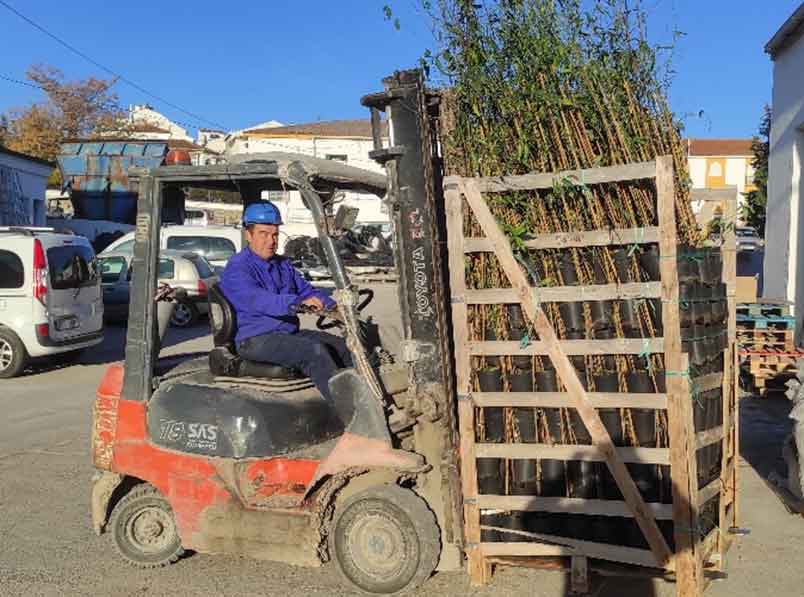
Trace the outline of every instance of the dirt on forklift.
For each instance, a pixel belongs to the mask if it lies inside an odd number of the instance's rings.
[[[92,513],[96,534],[108,529],[121,556],[136,567],[155,568],[177,561],[186,551],[239,554],[313,567],[332,560],[347,582],[367,594],[395,594],[417,587],[437,569],[456,569],[462,566],[461,523],[456,437],[450,391],[446,312],[438,306],[440,249],[435,233],[406,235],[413,209],[419,222],[431,207],[432,193],[414,193],[425,180],[407,180],[404,169],[389,171],[389,178],[337,162],[290,154],[257,154],[223,165],[162,167],[132,171],[139,193],[132,290],[124,363],[110,366],[99,387],[93,410],[92,455],[97,472],[93,480]],[[234,310],[217,287],[210,290],[210,318],[215,346],[209,354],[160,359],[156,304],[159,239],[163,197],[181,187],[236,190],[251,199],[271,190],[297,190],[311,212],[335,283],[340,322],[356,366],[337,373],[330,382],[332,402],[325,400],[309,380],[295,371],[239,358],[233,342],[237,324]],[[368,301],[347,275],[330,236],[334,206],[341,191],[360,191],[397,198],[407,188],[408,205],[393,211],[404,339],[396,362],[377,363],[375,346],[367,346],[359,311]],[[400,117],[396,138],[414,135],[420,147],[422,130]],[[409,177],[424,172],[421,167],[407,170]],[[427,293],[429,309],[422,308],[422,293]],[[415,259],[427,259],[427,268],[417,266]],[[405,159],[422,159],[413,151]]]

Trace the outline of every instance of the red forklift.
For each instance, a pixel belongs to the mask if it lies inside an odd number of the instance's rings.
[[[130,171],[139,188],[132,289],[124,363],[110,366],[99,387],[93,410],[92,457],[98,471],[93,480],[92,514],[95,533],[109,532],[120,555],[135,567],[156,568],[175,562],[188,552],[239,554],[302,565],[318,565],[331,561],[351,586],[368,594],[398,594],[422,584],[435,570],[453,570],[463,567],[462,507],[447,295],[444,221],[436,113],[438,98],[425,92],[419,72],[409,70],[385,79],[385,90],[362,100],[371,110],[375,149],[370,155],[386,167],[387,177],[336,162],[291,154],[255,154],[208,166],[171,165]],[[259,197],[262,191],[298,190],[312,215],[336,290],[338,313],[334,314],[353,355],[355,367],[337,373],[330,382],[332,401],[324,400],[309,379],[283,367],[247,361],[238,355],[233,341],[237,324],[234,310],[217,287],[210,288],[210,317],[214,347],[208,354],[159,358],[158,300],[169,300],[170,294],[157,287],[159,234],[165,198],[186,187],[239,191],[243,198]],[[379,363],[360,314],[373,294],[351,282],[333,241],[338,195],[345,191],[371,192],[387,202],[394,224],[393,250],[399,279],[398,293],[404,339],[390,362]],[[393,145],[383,148],[381,128],[388,124]],[[334,325],[321,317],[319,328]]]

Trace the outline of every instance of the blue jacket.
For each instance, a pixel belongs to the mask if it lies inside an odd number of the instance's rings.
[[[235,340],[238,345],[248,338],[267,333],[296,333],[299,328],[299,318],[291,312],[291,307],[312,296],[316,296],[323,301],[326,308],[334,306],[336,302],[318,290],[314,289],[292,265],[290,261],[282,256],[277,255],[267,261],[259,257],[246,247],[228,261],[222,276],[221,289],[236,311],[238,327]]]

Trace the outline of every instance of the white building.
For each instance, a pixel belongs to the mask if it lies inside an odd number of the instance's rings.
[[[751,139],[716,139],[690,138],[684,140],[688,161],[689,172],[693,188],[700,188],[715,189],[730,186],[737,186],[739,207],[744,200],[744,194],[756,189],[753,183],[754,175],[754,170],[752,165],[753,155]]]
[[[46,226],[46,205],[45,198],[48,178],[55,168],[55,164],[0,147],[0,226],[18,225],[23,226]]]
[[[230,134],[227,140],[226,154],[242,154],[272,152],[288,152],[341,161],[353,166],[384,174],[384,168],[369,158],[368,154],[373,148],[370,119],[362,120],[340,120],[281,126],[274,121],[262,128],[255,127]],[[297,191],[286,193],[273,193],[270,198],[278,204],[286,225],[284,229],[290,234],[295,230],[312,229],[312,217]],[[388,223],[389,217],[382,201],[373,195],[351,192],[345,194],[343,204],[359,209],[357,223]],[[311,232],[297,232],[305,235]]]
[[[763,297],[787,299],[795,304],[795,315],[800,318],[804,310],[804,238],[801,233],[804,222],[804,179],[801,174],[804,161],[804,54],[804,4],[802,4],[769,41],[765,47],[773,62],[772,119],[771,123],[767,213],[766,222]]]

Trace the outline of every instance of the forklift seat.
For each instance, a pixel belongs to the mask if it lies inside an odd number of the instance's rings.
[[[221,290],[219,284],[213,284],[209,290],[209,319],[212,330],[214,347],[209,354],[209,364],[211,372],[216,376],[235,377],[250,377],[280,380],[291,380],[306,379],[300,371],[286,368],[276,364],[251,361],[241,358],[237,353],[234,340],[237,328],[236,313],[233,307]]]

